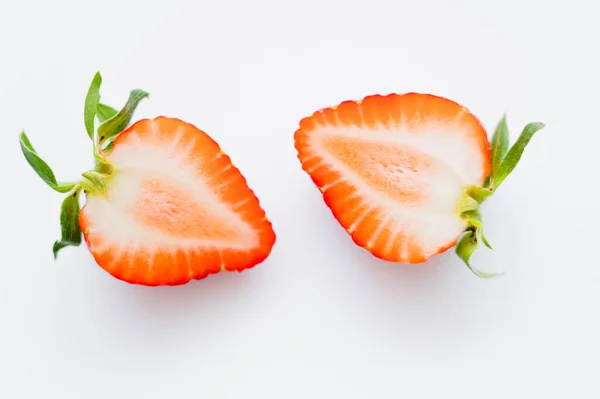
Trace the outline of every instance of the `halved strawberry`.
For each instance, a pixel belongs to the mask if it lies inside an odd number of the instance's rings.
[[[499,124],[491,147],[484,127],[475,116],[462,106],[450,100],[429,94],[408,93],[369,96],[360,101],[344,101],[339,106],[322,109],[301,120],[299,128],[295,133],[295,144],[302,167],[322,192],[325,202],[337,220],[348,232],[356,244],[369,250],[374,256],[388,261],[414,264],[422,262],[456,245],[462,233],[466,232],[457,248],[458,254],[473,271],[482,277],[493,276],[471,268],[468,260],[480,239],[487,243],[482,233],[478,207],[513,169],[532,135],[544,126],[540,123],[530,123],[508,155],[508,134],[505,117]]]
[[[55,243],[54,254],[67,245],[79,245],[81,232],[90,251],[98,264],[114,277],[130,283],[153,286],[182,284],[222,271],[240,271],[254,266],[267,258],[276,240],[272,227],[252,190],[248,186],[244,177],[214,140],[195,126],[175,118],[162,117],[141,120],[124,130],[137,104],[147,93],[133,90],[128,105],[119,113],[95,100],[96,114],[103,123],[98,128],[98,133],[90,135],[95,144],[96,168],[83,174],[84,179],[73,184],[63,205],[62,217],[63,239]],[[86,191],[86,203],[80,212],[77,199],[82,188]],[[29,162],[32,155],[25,145],[24,152]],[[28,141],[22,133],[22,144]]]

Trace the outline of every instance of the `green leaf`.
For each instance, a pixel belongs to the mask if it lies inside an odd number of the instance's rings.
[[[478,209],[479,205],[480,205],[478,201],[476,201],[467,191],[462,197],[457,207],[457,212],[460,214],[467,211]]]
[[[489,249],[493,249],[487,240],[483,232],[483,226],[480,214],[478,210],[474,210],[470,211],[464,212],[461,216],[468,224],[475,228],[477,235],[482,241]]]
[[[504,180],[514,169],[520,160],[524,150],[535,133],[545,127],[544,123],[537,122],[533,122],[526,125],[518,139],[508,152],[502,161],[493,183],[496,190],[498,187]]]
[[[98,136],[99,134],[101,144],[106,140],[111,138],[117,135],[126,129],[140,101],[149,95],[148,93],[142,90],[136,90],[131,91],[129,98],[124,107],[115,115],[101,124],[98,128]]]
[[[491,175],[488,175],[484,181],[483,187],[490,187],[491,181]]]
[[[110,152],[112,149],[114,145],[114,140],[113,140],[109,142],[107,146],[103,149],[105,153],[106,152]]]
[[[102,123],[116,115],[118,112],[117,110],[107,105],[100,103],[98,105],[97,112],[97,116],[100,122],[101,123]]]
[[[506,119],[506,115],[504,115],[498,124],[492,139],[491,146],[491,162],[490,183],[493,183],[495,177],[502,161],[508,150],[509,142],[509,133]]]
[[[94,171],[104,175],[108,175],[112,174],[113,170],[112,166],[102,155],[95,153],[94,156],[94,160],[95,166],[93,170]],[[85,177],[85,173],[83,176]]]
[[[81,233],[78,219],[80,210],[78,198],[80,190],[78,189],[65,198],[62,204],[60,217],[61,229],[61,239],[54,242],[53,249],[54,258],[56,259],[60,250],[68,246],[79,246],[81,243]]]
[[[31,144],[24,131],[20,135],[20,147],[28,163],[46,184],[56,191],[62,193],[66,193],[72,190],[78,183],[76,182],[57,182],[54,173],[44,160],[41,159]]]
[[[89,137],[93,142],[94,136],[95,125],[94,124],[100,98],[100,87],[102,82],[102,78],[99,72],[97,72],[94,77],[91,83],[85,100],[84,115],[84,119],[85,127]]]
[[[493,192],[492,190],[475,186],[472,186],[468,188],[468,195],[479,203],[481,203],[485,201]]]
[[[481,278],[487,279],[499,276],[505,273],[494,273],[482,272],[471,266],[470,259],[472,255],[478,247],[478,241],[477,236],[475,231],[471,230],[467,230],[466,234],[463,235],[457,244],[455,252],[459,257],[472,272],[476,275]]]
[[[88,171],[81,174],[87,179],[86,183],[87,189],[90,194],[101,193],[105,191],[106,187],[104,182],[107,177],[107,175],[94,171]]]

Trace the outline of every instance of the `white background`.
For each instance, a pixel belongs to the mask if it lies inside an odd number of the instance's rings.
[[[598,260],[598,183],[600,32],[593,1],[316,1],[175,1],[0,1],[0,167],[2,178],[0,232],[0,398],[487,398],[599,398],[600,264]],[[241,169],[273,222],[278,240],[268,261],[243,274],[221,274],[177,288],[143,288],[119,282],[94,264],[85,247],[67,248],[55,263],[50,248],[58,236],[61,196],[46,186],[27,165],[18,146],[18,133],[25,128],[34,146],[61,180],[75,179],[91,166],[90,144],[83,125],[83,101],[94,72],[103,73],[102,100],[119,108],[132,88],[146,89],[152,97],[141,104],[135,119],[165,115],[185,119],[210,133]],[[475,264],[486,271],[508,271],[504,277],[487,282],[474,277],[450,251],[421,266],[394,265],[377,260],[353,244],[331,215],[296,158],[292,137],[300,119],[320,108],[371,94],[410,91],[429,92],[454,99],[471,109],[490,131],[506,111],[513,141],[527,121],[544,121],[548,126],[533,139],[518,167],[482,211],[494,251],[481,250],[474,257]]]

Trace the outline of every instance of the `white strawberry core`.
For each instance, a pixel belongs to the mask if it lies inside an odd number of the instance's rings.
[[[148,248],[188,247],[193,248],[202,247],[238,249],[243,250],[255,247],[259,239],[255,230],[233,211],[234,207],[219,200],[209,183],[211,177],[202,172],[200,159],[194,160],[194,154],[189,153],[194,143],[190,143],[182,150],[180,139],[181,134],[176,133],[170,146],[158,141],[142,139],[134,132],[128,135],[126,140],[120,143],[107,158],[114,170],[107,183],[106,195],[88,196],[85,212],[90,222],[90,233],[97,233],[108,240],[110,244],[125,247],[142,246]],[[145,225],[136,215],[141,213],[149,219],[195,218],[197,230],[201,228],[203,223],[210,222],[204,237],[186,237],[184,233],[175,235],[154,226]],[[193,199],[195,212],[185,214],[186,209],[178,209],[167,203],[172,199],[153,195],[149,198],[144,188],[149,182],[175,188]],[[214,230],[220,228],[234,234],[224,238],[225,234],[215,234]]]
[[[380,227],[374,232],[367,245],[372,245],[385,226],[392,226],[391,229],[418,238],[426,255],[433,254],[459,236],[467,225],[459,216],[457,209],[468,185],[481,185],[484,172],[485,159],[473,133],[457,118],[455,126],[447,120],[442,123],[432,121],[422,124],[417,131],[401,123],[390,128],[369,129],[362,127],[324,125],[316,127],[309,135],[310,157],[301,160],[305,162],[318,156],[323,161],[311,167],[310,173],[327,164],[342,177],[320,189],[325,192],[341,182],[348,182],[357,189],[354,196],[362,199],[362,203],[367,205],[358,220],[348,229],[350,233],[372,209],[385,209],[383,220],[378,220]],[[419,168],[409,163],[403,153],[422,158],[428,168]],[[415,193],[415,200],[400,197],[402,193]],[[400,248],[402,258],[406,258],[408,248]],[[380,187],[374,187],[373,181],[381,181]],[[360,159],[360,163],[352,163],[353,158]]]

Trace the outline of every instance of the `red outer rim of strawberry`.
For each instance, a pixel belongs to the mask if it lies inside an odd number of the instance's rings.
[[[480,205],[496,191],[501,184],[517,165],[528,143],[537,132],[546,126],[540,122],[531,122],[525,126],[514,145],[509,150],[509,132],[507,124],[506,115],[504,115],[497,126],[491,141],[486,137],[485,150],[489,153],[490,163],[489,172],[481,186],[469,186],[465,190],[456,212],[466,222],[467,227],[456,239],[439,249],[438,253],[442,253],[454,247],[457,255],[474,274],[481,278],[489,278],[498,276],[505,273],[489,273],[478,270],[471,265],[470,258],[477,248],[480,241],[488,248],[492,249],[483,232],[483,226],[479,209]],[[309,116],[302,119],[296,132],[302,131],[305,123],[309,124],[314,115],[321,114],[337,109],[347,103],[354,103],[360,105],[368,99],[375,98],[385,98],[389,96],[422,95],[441,99],[454,104],[470,115],[481,129],[485,132],[485,129],[480,119],[464,106],[448,98],[428,93],[411,91],[403,93],[373,94],[366,96],[360,100],[347,100],[334,106],[322,107]],[[298,158],[302,164],[302,160],[298,152]],[[318,187],[323,192],[322,188]]]
[[[55,191],[66,194],[61,209],[61,237],[53,245],[54,259],[64,247],[86,244],[96,263],[113,277],[128,283],[146,286],[177,286],[221,272],[240,272],[262,263],[270,254],[276,240],[275,232],[259,200],[231,159],[209,135],[192,124],[176,118],[161,116],[139,120],[131,124],[133,115],[141,100],[148,97],[148,93],[140,89],[132,90],[124,106],[119,111],[100,102],[101,75],[96,73],[88,90],[83,115],[86,132],[93,146],[94,168],[82,173],[79,181],[59,183],[51,169],[35,151],[24,131],[20,136],[20,146],[27,161],[37,174]],[[124,213],[112,212],[122,204],[113,194],[125,186],[139,188],[137,200],[144,202],[127,205],[120,210],[131,214],[132,219],[122,224]],[[127,177],[126,164],[137,156],[142,163],[141,169],[148,165],[147,175],[133,184]],[[207,232],[206,220],[219,226],[214,236]],[[159,211],[144,200],[161,198],[153,204],[166,205]],[[218,203],[224,205],[207,211],[203,206]],[[230,238],[236,233],[237,245],[228,246]],[[82,191],[85,195],[85,205],[79,203]],[[169,213],[167,218],[156,217],[164,212]],[[168,212],[176,207],[176,217]],[[215,195],[204,195],[206,189]]]

